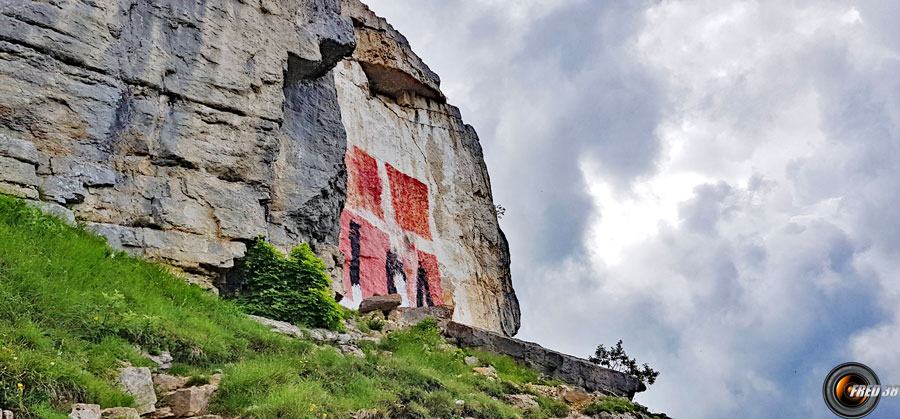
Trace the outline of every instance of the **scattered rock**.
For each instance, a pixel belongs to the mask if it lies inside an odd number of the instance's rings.
[[[472,356],[466,356],[464,359],[465,364],[471,366],[476,366],[480,364],[480,360],[476,357]]]
[[[527,410],[533,408],[539,407],[534,395],[526,394],[512,394],[510,395],[505,395],[504,397],[507,403],[518,409],[523,410]]]
[[[377,419],[383,416],[375,409],[368,409],[366,410],[359,410],[354,412],[350,412],[350,418],[355,419]]]
[[[170,407],[173,414],[179,417],[186,417],[197,416],[206,414],[211,399],[218,387],[210,384],[186,388],[176,390],[165,397],[164,402]]]
[[[381,342],[381,338],[376,336],[365,336],[361,338],[360,337],[360,342],[368,342],[376,345],[380,343]]]
[[[161,419],[170,418],[175,416],[170,407],[166,406],[162,406],[164,407],[159,407],[153,412],[143,416],[143,419]]]
[[[145,353],[142,355],[149,359],[156,364],[160,370],[167,370],[171,368],[174,359],[169,351],[164,351],[158,355],[152,355],[148,353]]]
[[[72,409],[69,415],[69,419],[101,419],[101,410],[99,405],[91,404],[73,404]]]
[[[362,315],[362,319],[367,320],[385,320],[388,318],[387,317],[383,311],[379,310],[374,310],[369,312]]]
[[[399,294],[390,294],[386,296],[373,296],[362,300],[358,310],[362,314],[378,310],[384,312],[392,310],[397,307],[402,303],[402,296]]]
[[[539,394],[546,397],[554,398],[558,398],[559,396],[558,388],[553,386],[539,385],[528,383],[527,386],[530,390]]]
[[[143,415],[154,411],[157,400],[156,394],[153,387],[153,383],[150,369],[146,367],[128,367],[119,369],[119,382],[125,392],[135,397],[135,407],[139,415]]]
[[[498,378],[495,368],[492,366],[485,367],[479,367],[473,368],[474,373],[479,375],[483,375],[492,378]]]
[[[580,389],[561,384],[558,388],[558,393],[560,398],[567,403],[579,405],[587,403],[593,400],[593,396]]]
[[[358,347],[351,345],[340,345],[339,348],[340,352],[345,355],[351,355],[361,359],[365,359],[365,354]]]
[[[101,417],[104,419],[140,419],[141,417],[138,413],[136,409],[128,407],[115,407],[101,410]]]
[[[454,401],[457,406],[463,406],[465,405],[465,401],[460,399],[458,399]]]
[[[7,410],[3,410],[1,411],[0,412],[0,419],[14,419],[14,416],[12,411]]]
[[[153,377],[153,384],[162,394],[182,388],[190,381],[190,377],[176,376],[165,374],[155,374]]]
[[[303,338],[305,337],[303,330],[296,326],[287,322],[275,320],[253,315],[249,315],[248,317],[253,320],[270,327],[275,332],[296,337]]]

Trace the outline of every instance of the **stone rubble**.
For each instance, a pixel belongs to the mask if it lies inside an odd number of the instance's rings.
[[[164,351],[157,355],[153,355],[145,352],[141,355],[149,359],[157,365],[158,369],[162,370],[166,370],[170,369],[174,360],[171,354],[167,351]]]

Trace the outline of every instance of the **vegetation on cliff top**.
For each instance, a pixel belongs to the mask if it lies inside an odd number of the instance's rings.
[[[660,373],[652,368],[646,362],[640,367],[635,358],[630,358],[624,350],[623,345],[623,341],[619,340],[615,346],[608,349],[601,343],[596,349],[594,355],[589,357],[589,360],[604,367],[625,373],[635,377],[648,386],[654,384]]]
[[[98,403],[103,407],[126,406],[134,401],[111,384],[122,360],[137,366],[154,366],[141,352],[170,351],[175,360],[173,374],[203,376],[221,370],[225,376],[211,410],[226,417],[275,418],[343,417],[348,411],[375,408],[394,417],[518,417],[522,413],[499,400],[504,394],[522,391],[523,382],[538,382],[538,373],[521,367],[508,358],[489,354],[476,354],[494,366],[500,379],[489,380],[477,375],[462,361],[466,353],[443,343],[435,328],[425,326],[392,333],[379,344],[361,345],[365,359],[342,355],[333,348],[279,335],[248,319],[235,303],[219,300],[167,272],[164,267],[108,249],[103,239],[42,214],[14,198],[0,196],[0,408],[14,410],[17,417],[65,418],[72,402]],[[551,412],[543,407],[528,412],[528,417],[547,417]]]

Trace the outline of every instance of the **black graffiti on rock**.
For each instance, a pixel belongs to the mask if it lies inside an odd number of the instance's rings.
[[[396,282],[399,276],[401,281],[405,284],[407,279],[403,263],[394,252],[388,251],[386,258],[386,274],[388,295],[397,293]]]
[[[351,286],[360,286],[360,230],[361,226],[358,223],[351,221],[350,226],[349,238],[351,250],[350,271],[349,275],[350,277]]]
[[[428,281],[428,273],[426,269],[422,267],[418,267],[417,284],[417,307],[423,307],[426,303],[429,307],[434,305],[432,298]]]
[[[361,225],[351,220],[350,225],[349,237],[351,254],[350,259],[349,274],[351,286],[360,286],[361,229]],[[388,251],[386,255],[385,276],[388,294],[397,294],[396,280],[401,280],[405,285],[407,278],[403,262],[395,253]],[[434,306],[429,284],[428,279],[428,273],[425,268],[419,267],[417,271],[417,292],[416,307],[430,306]]]

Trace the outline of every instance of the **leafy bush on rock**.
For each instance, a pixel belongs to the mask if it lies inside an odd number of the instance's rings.
[[[308,244],[304,244],[293,249],[289,256],[285,257],[260,237],[247,251],[243,277],[245,282],[237,301],[248,313],[283,321],[314,327],[320,327],[343,331],[343,310],[335,301],[330,290],[331,281],[325,273],[324,263],[313,253]]]

